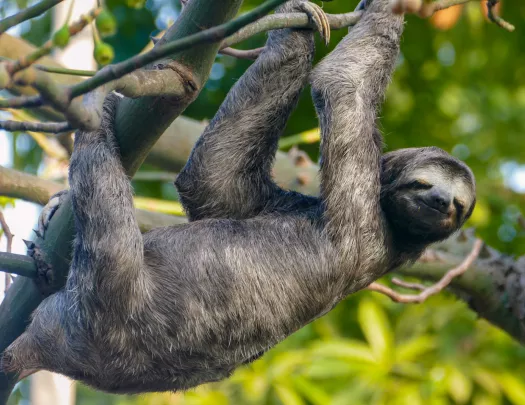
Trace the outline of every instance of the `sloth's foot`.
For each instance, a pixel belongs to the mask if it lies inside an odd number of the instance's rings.
[[[46,255],[40,244],[41,244],[46,232],[51,219],[60,206],[68,192],[67,190],[63,190],[52,196],[49,201],[40,213],[38,221],[38,228],[34,231],[38,238],[41,238],[35,242],[31,241],[25,241],[27,248],[27,255],[33,258],[37,271],[36,284],[44,296],[47,296],[53,292],[54,282],[54,276],[52,266],[48,262]]]
[[[38,230],[34,232],[36,232],[38,237],[44,238],[47,229],[50,221],[53,216],[60,206],[64,200],[69,190],[62,190],[52,196],[46,205],[42,210],[39,217],[38,222]]]
[[[47,258],[44,252],[35,242],[29,241],[24,240],[27,248],[27,255],[34,259],[37,272],[37,276],[35,281],[40,291],[44,296],[48,296],[53,292],[53,288],[54,276],[52,266],[48,264]]]
[[[311,21],[313,22],[320,35],[328,46],[330,39],[330,34],[331,34],[329,22],[327,16],[321,8],[317,5],[313,3],[307,2],[303,2],[299,4],[300,10],[306,13]]]

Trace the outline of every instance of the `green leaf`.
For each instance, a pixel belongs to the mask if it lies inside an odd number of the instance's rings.
[[[483,394],[479,393],[474,396],[472,403],[472,405],[500,405],[502,404],[501,399],[500,397]]]
[[[277,396],[284,405],[304,405],[305,403],[301,397],[291,388],[287,386],[278,384],[274,386],[275,391]]]
[[[355,364],[335,359],[324,359],[311,362],[313,363],[306,367],[304,374],[310,378],[317,379],[331,379],[351,376],[360,372],[359,367],[355,367]]]
[[[358,309],[358,320],[361,328],[376,358],[384,362],[389,362],[392,353],[393,343],[393,334],[386,314],[383,309],[376,302],[369,299],[363,299],[360,303]]]
[[[330,403],[331,399],[329,394],[325,392],[322,388],[314,383],[302,377],[297,377],[293,379],[295,388],[314,405],[326,405]]]
[[[268,366],[268,374],[270,374],[271,378],[277,379],[283,376],[287,376],[291,374],[301,365],[305,363],[309,360],[307,355],[305,355],[304,351],[298,351],[280,353],[274,356]]]
[[[504,373],[500,374],[495,374],[495,376],[507,398],[515,405],[521,405],[525,404],[525,383],[521,379],[517,378],[514,374],[508,373]]]
[[[421,356],[435,349],[437,345],[436,346],[435,338],[428,335],[421,335],[402,343],[397,345],[395,352],[396,361],[399,362],[412,361],[417,360]]]
[[[459,370],[456,367],[450,366],[447,369],[446,383],[448,391],[451,396],[457,403],[461,404],[465,404],[471,397],[473,389],[473,385],[472,381],[468,378]]]
[[[349,340],[317,343],[311,346],[311,354],[320,357],[331,357],[347,361],[355,361],[373,364],[377,363],[376,362],[374,355],[369,346],[360,341],[347,339]]]
[[[491,371],[481,367],[475,367],[472,373],[474,381],[481,387],[489,393],[494,394],[501,394],[500,386],[496,378],[495,373],[491,372]]]
[[[13,198],[2,196],[0,196],[0,207],[4,208],[10,206],[15,206],[15,199]]]

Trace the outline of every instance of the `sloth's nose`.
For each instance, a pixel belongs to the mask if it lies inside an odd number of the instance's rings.
[[[451,198],[449,194],[444,190],[440,189],[436,187],[433,187],[424,199],[426,204],[431,207],[445,214],[448,212],[451,202]]]

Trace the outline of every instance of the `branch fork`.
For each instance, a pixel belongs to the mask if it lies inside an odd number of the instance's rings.
[[[418,283],[411,283],[400,280],[396,278],[392,279],[392,283],[398,286],[409,289],[421,291],[416,295],[401,294],[386,286],[375,282],[369,285],[366,289],[381,293],[387,296],[395,302],[402,303],[421,303],[425,301],[431,296],[436,295],[449,285],[453,279],[465,273],[468,269],[478,257],[484,245],[483,241],[476,239],[472,249],[462,263],[450,270],[436,283],[427,287]]]

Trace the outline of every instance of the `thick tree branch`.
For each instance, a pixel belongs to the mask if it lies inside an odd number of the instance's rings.
[[[15,97],[7,99],[0,99],[0,107],[5,109],[10,108],[18,108],[16,109],[25,108],[30,108],[41,107],[43,104],[43,99],[39,96],[22,96],[20,97]]]
[[[0,196],[7,196],[12,198],[16,198],[36,203],[42,205],[46,204],[52,195],[64,189],[64,185],[48,180],[42,179],[38,177],[0,166]]]
[[[163,135],[154,146],[146,159],[147,163],[163,169],[174,172],[179,172],[185,164],[194,144],[206,126],[206,124],[186,117],[179,117],[167,128]],[[293,189],[311,195],[316,195],[319,189],[318,166],[310,162],[306,164],[283,152],[278,152],[276,158],[273,170],[274,177],[277,183],[282,187],[286,189]]]
[[[64,185],[53,181],[43,179],[36,176],[10,169],[0,166],[0,196],[5,196],[24,200],[42,205],[46,204],[52,195],[64,189]],[[187,222],[185,218],[179,216],[167,215],[160,213],[137,209],[136,213],[141,231],[146,232],[156,227],[176,225]],[[168,211],[169,208],[174,209],[175,205],[168,205],[164,212]],[[177,214],[180,214],[180,208],[177,208]],[[146,202],[139,200],[146,206]]]
[[[0,252],[0,272],[6,272],[4,273],[14,274],[25,277],[34,279],[37,275],[36,265],[33,259],[28,256],[3,252]]]

